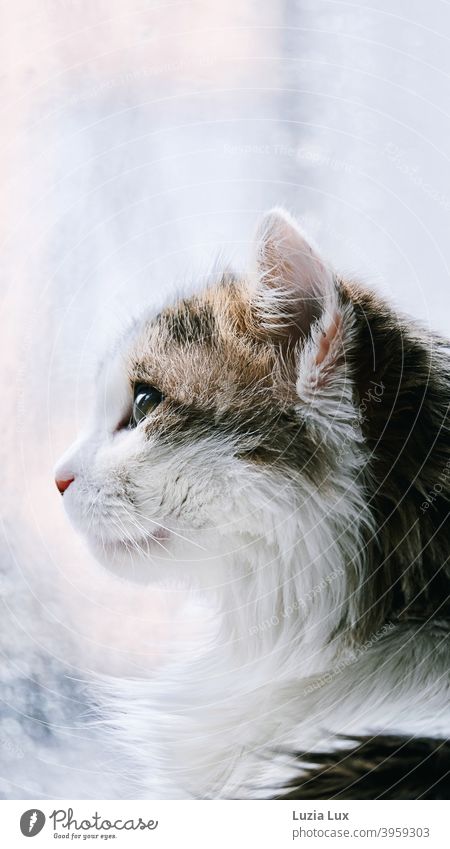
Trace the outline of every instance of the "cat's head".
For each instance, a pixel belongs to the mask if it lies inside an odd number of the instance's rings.
[[[97,402],[91,425],[59,463],[55,473],[70,517],[87,537],[100,559],[132,575],[138,562],[140,571],[171,563],[202,563],[213,569],[215,557],[228,555],[251,561],[251,545],[270,547],[274,557],[282,547],[291,550],[301,536],[314,533],[327,543],[321,523],[334,511],[347,524],[360,507],[352,475],[359,460],[360,430],[353,400],[352,373],[355,357],[353,308],[339,281],[288,214],[276,209],[264,216],[256,233],[254,266],[248,276],[238,278],[226,273],[192,296],[178,300],[157,315],[138,322],[104,362],[96,387]]]

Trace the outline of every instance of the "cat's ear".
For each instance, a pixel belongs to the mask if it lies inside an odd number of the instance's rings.
[[[267,213],[259,224],[255,239],[255,280],[253,292],[253,303],[260,327],[275,338],[289,340],[292,344],[300,343],[297,390],[304,400],[312,401],[313,396],[319,399],[320,394],[336,387],[342,380],[342,369],[345,364],[353,321],[351,306],[343,303],[333,271],[306,237],[294,219],[284,210],[276,209]]]
[[[320,317],[324,306],[333,290],[333,275],[331,270],[305,236],[295,220],[283,209],[273,209],[264,215],[258,226],[254,243],[254,257],[256,277],[254,299],[262,324],[276,335],[294,337],[308,334],[313,321]]]

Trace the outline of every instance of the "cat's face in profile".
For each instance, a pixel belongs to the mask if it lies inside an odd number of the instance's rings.
[[[56,471],[57,480],[72,481],[64,493],[64,502],[71,519],[85,534],[101,559],[124,570],[130,562],[146,569],[150,563],[199,561],[240,550],[262,537],[271,544],[295,544],[305,499],[316,509],[336,483],[333,439],[347,427],[351,442],[356,441],[350,374],[352,306],[342,298],[337,282],[287,214],[275,211],[264,218],[257,233],[255,270],[248,278],[238,279],[226,274],[194,296],[177,302],[135,326],[105,362],[97,386],[97,403],[90,428],[61,460]],[[295,515],[289,527],[285,521]]]

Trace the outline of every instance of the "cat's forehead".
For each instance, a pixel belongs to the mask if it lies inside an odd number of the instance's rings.
[[[235,336],[237,331],[241,334],[248,330],[251,319],[251,307],[249,293],[245,280],[240,280],[235,277],[223,275],[217,283],[209,285],[187,297],[177,297],[146,324],[147,335],[146,342],[152,339],[160,345],[170,345],[177,344],[183,346],[195,344],[207,344],[212,342],[232,340]]]
[[[234,279],[224,279],[219,283],[189,297],[176,300],[139,328],[128,353],[128,371],[133,382],[140,381],[154,383],[169,392],[175,388],[179,391],[183,384],[190,391],[202,392],[202,384],[220,384],[232,382],[243,385],[260,380],[271,372],[273,364],[273,347],[258,339],[254,329],[254,319],[248,289],[245,282]]]

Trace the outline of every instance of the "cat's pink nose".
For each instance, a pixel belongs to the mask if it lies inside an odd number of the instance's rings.
[[[56,479],[55,482],[58,489],[62,496],[74,480],[73,476],[66,479]]]

